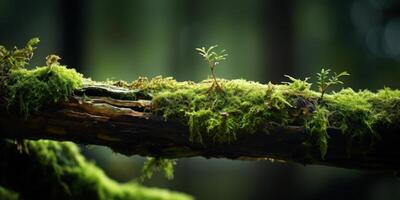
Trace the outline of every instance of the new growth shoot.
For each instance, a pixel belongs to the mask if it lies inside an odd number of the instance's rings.
[[[214,71],[215,66],[219,64],[222,61],[227,59],[225,58],[229,55],[227,54],[223,54],[225,53],[225,49],[221,50],[220,53],[213,51],[211,51],[219,46],[215,45],[213,46],[212,46],[207,49],[204,47],[200,48],[196,48],[196,49],[202,57],[206,60],[211,71],[211,74],[214,81],[210,89],[210,90],[215,89],[218,91],[222,92],[224,91],[218,82],[215,76]]]
[[[317,77],[318,81],[317,82],[319,91],[321,94],[319,101],[321,101],[328,88],[329,87],[333,85],[342,84],[344,83],[338,79],[343,76],[349,76],[350,74],[345,71],[338,74],[336,73],[332,74],[334,75],[329,77],[329,75],[331,70],[322,68],[320,73],[317,73]]]
[[[61,58],[59,56],[52,54],[50,56],[49,54],[46,58],[46,65],[47,65],[49,70],[47,71],[50,72],[51,72],[53,67],[53,65],[57,65],[61,64],[58,62]]]

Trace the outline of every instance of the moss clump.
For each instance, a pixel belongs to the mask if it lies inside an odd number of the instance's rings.
[[[140,178],[141,182],[142,181],[146,179],[150,179],[155,171],[161,171],[163,172],[165,177],[170,180],[174,178],[174,167],[176,164],[176,160],[172,159],[168,159],[156,158],[148,157],[142,169],[142,174]]]
[[[174,78],[170,77],[163,78],[162,76],[157,76],[149,80],[147,77],[140,77],[136,80],[135,80],[131,83],[130,84],[125,82],[121,84],[120,80],[115,83],[114,84],[118,86],[127,87],[133,89],[139,89],[149,93],[153,93],[156,94],[162,91],[176,91],[182,89],[187,89],[191,88],[192,85],[195,85],[195,83],[191,81],[177,82]]]
[[[25,114],[27,117],[31,112],[38,111],[43,105],[50,104],[54,104],[63,101],[68,100],[68,97],[72,94],[74,90],[80,87],[83,83],[83,77],[73,69],[68,69],[64,66],[55,65],[51,70],[47,67],[39,67],[33,70],[23,69],[11,70],[6,83],[8,107],[18,107],[21,113]]]
[[[58,142],[41,140],[39,141],[29,141],[25,142],[25,151],[21,153],[17,149],[16,145],[12,143],[3,141],[1,145],[0,158],[2,161],[1,168],[0,184],[5,186],[19,193],[21,199],[99,199],[110,200],[115,199],[154,200],[187,200],[192,198],[186,195],[155,188],[147,188],[134,183],[120,184],[110,179],[98,168],[93,164],[88,162],[79,152],[77,146],[72,143],[66,142]]]
[[[19,108],[20,112],[27,116],[34,111],[38,111],[43,105],[55,103],[66,100],[72,94],[74,90],[80,87],[83,83],[83,76],[75,71],[74,69],[67,69],[66,66],[53,65],[51,69],[48,67],[39,67],[33,70],[23,69],[16,69],[9,72],[8,78],[6,85],[8,106]]]
[[[74,69],[67,69],[66,66],[62,66],[58,63],[59,57],[55,55],[51,55],[47,57],[47,66],[43,67],[38,67],[32,70],[25,69],[25,67],[29,62],[33,55],[35,47],[39,42],[39,38],[34,38],[27,42],[24,48],[19,49],[15,47],[11,50],[6,49],[4,46],[0,46],[0,103],[5,100],[8,108],[16,108],[27,117],[31,112],[39,110],[44,105],[54,103],[68,99],[75,89],[79,88],[83,83],[83,76],[75,71]]]
[[[379,119],[380,119],[382,125],[388,125],[389,123],[394,124],[400,124],[400,90],[393,90],[389,88],[383,88],[385,89],[378,90],[378,92],[374,95],[372,95],[371,99],[368,101],[372,104],[372,108],[379,114],[375,117]]]
[[[20,199],[19,194],[6,188],[0,186],[0,199],[5,200],[16,200]]]
[[[210,92],[209,89],[212,84],[212,80],[206,80],[200,83],[179,83],[171,82],[172,85],[181,84],[172,90],[168,89],[169,87],[154,92],[153,104],[154,102],[154,113],[162,115],[167,119],[179,119],[187,122],[190,130],[190,140],[201,143],[206,139],[221,143],[234,141],[240,133],[254,133],[261,125],[267,121],[274,121],[285,125],[292,121],[289,116],[289,108],[291,108],[291,100],[281,87],[287,87],[285,86],[263,85],[258,83],[239,79],[229,81],[221,79],[218,81],[224,88],[224,93],[216,92]]]
[[[311,136],[316,138],[317,139],[316,143],[318,144],[321,154],[321,157],[324,159],[328,149],[328,140],[329,136],[327,132],[328,126],[329,126],[329,122],[328,118],[330,113],[327,109],[323,107],[317,106],[316,109],[312,115],[306,120],[305,125],[306,130],[311,134]]]
[[[336,127],[341,129],[343,133],[350,132],[352,135],[352,137],[357,137],[361,139],[364,136],[369,134],[371,135],[375,134],[374,127],[378,121],[382,121],[381,115],[381,111],[373,109],[372,99],[376,98],[376,94],[369,91],[364,91],[356,92],[349,88],[342,90],[339,92],[326,97],[326,101],[327,107],[332,113],[331,117],[331,121],[333,121],[332,126]],[[383,100],[386,98],[380,98]]]

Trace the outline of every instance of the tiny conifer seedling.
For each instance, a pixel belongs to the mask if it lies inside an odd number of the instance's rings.
[[[339,78],[343,76],[349,76],[350,74],[345,71],[338,74],[336,73],[333,74],[333,76],[329,76],[331,70],[322,68],[320,73],[317,73],[317,77],[318,81],[317,82],[319,91],[321,94],[319,101],[321,101],[328,88],[329,87],[333,85],[343,84],[343,83]]]
[[[220,53],[216,53],[215,51],[211,51],[219,46],[215,45],[213,46],[212,46],[207,49],[204,47],[200,48],[196,48],[196,49],[202,57],[206,60],[211,71],[211,74],[214,81],[210,89],[210,90],[215,89],[220,92],[222,92],[224,91],[218,82],[215,76],[214,71],[215,66],[219,64],[222,61],[227,59],[225,58],[229,55],[227,54],[223,54],[225,53],[225,49],[221,50]]]

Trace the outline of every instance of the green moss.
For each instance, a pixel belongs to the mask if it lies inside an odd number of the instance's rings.
[[[328,143],[327,126],[341,129],[343,133],[354,141],[370,142],[371,144],[380,137],[375,130],[377,126],[400,121],[400,91],[386,88],[375,93],[368,91],[355,92],[350,88],[324,95],[324,100],[318,101],[321,94],[311,89],[311,84],[306,79],[302,80],[289,77],[290,81],[283,84],[264,84],[240,79],[236,80],[217,80],[225,88],[223,93],[209,90],[214,80],[207,79],[199,83],[189,82],[178,82],[172,78],[157,77],[150,80],[142,77],[130,84],[121,81],[109,83],[115,85],[139,90],[144,94],[152,94],[146,98],[152,98],[153,104],[152,112],[167,119],[177,120],[187,124],[190,132],[189,137],[191,141],[201,143],[207,142],[230,143],[247,134],[251,134],[262,128],[266,122],[272,122],[285,126],[289,125],[304,126],[309,134],[317,138],[314,143],[320,149],[322,158],[328,151]],[[54,63],[51,67],[40,67],[32,70],[22,69],[10,70],[6,83],[8,103],[10,108],[17,108],[27,116],[32,112],[38,110],[45,105],[67,100],[74,90],[80,87],[83,81],[82,75],[73,70]]]
[[[78,88],[83,84],[83,76],[75,71],[74,69],[67,69],[66,66],[61,66],[58,61],[61,58],[55,55],[50,55],[46,57],[46,62],[47,66],[43,67],[38,67],[32,70],[25,69],[25,66],[29,64],[29,62],[33,55],[36,46],[39,42],[39,38],[33,38],[27,42],[26,46],[20,49],[16,47],[10,50],[0,45],[0,95],[1,104],[5,100],[9,109],[13,110],[17,109],[27,117],[30,113],[38,110],[46,104],[53,104],[65,100]]]
[[[20,194],[22,199],[108,199],[113,199],[162,200],[184,200],[193,198],[186,195],[155,188],[147,188],[134,183],[120,184],[110,179],[97,167],[92,163],[88,162],[79,152],[77,146],[72,143],[66,142],[58,142],[41,140],[39,141],[29,141],[25,142],[25,152],[18,152],[16,145],[9,142],[4,142],[1,146],[0,157],[2,161],[1,170],[0,183],[16,191]]]
[[[148,157],[142,169],[142,175],[140,178],[142,181],[146,179],[150,179],[152,176],[154,171],[162,171],[164,174],[166,178],[170,180],[174,178],[174,167],[176,164],[176,160],[172,159],[168,159],[156,158]]]
[[[136,91],[117,98],[132,100],[143,96],[147,99],[152,99],[152,112],[157,115],[163,116],[166,120],[171,119],[180,121],[189,127],[191,141],[201,143],[209,142],[224,143],[230,143],[242,137],[262,129],[266,122],[273,122],[283,126],[292,125],[305,127],[312,138],[316,137],[314,145],[320,149],[322,157],[329,154],[328,148],[329,140],[327,132],[328,127],[341,129],[344,135],[351,139],[351,142],[373,143],[380,138],[377,132],[377,127],[400,123],[400,91],[386,88],[374,93],[366,90],[356,92],[349,88],[343,89],[338,92],[328,93],[327,88],[331,85],[342,83],[338,78],[349,74],[344,72],[328,78],[329,70],[322,70],[318,78],[319,92],[312,90],[307,78],[303,80],[287,76],[290,80],[281,84],[261,84],[256,82],[241,80],[208,79],[198,83],[189,81],[179,82],[170,77],[166,78],[158,77],[151,79],[142,77],[131,83],[120,81],[108,83],[116,86],[127,87]],[[5,94],[10,109],[17,109],[26,116],[46,105],[66,100],[78,88],[82,85],[83,80],[82,75],[75,71],[59,65],[57,56],[50,56],[46,67],[41,67],[31,70],[22,68],[27,64],[33,53],[34,45],[39,41],[33,40],[23,49],[10,51],[0,46],[0,82],[1,94]],[[221,85],[224,92],[217,92],[210,89],[215,82]]]
[[[328,140],[329,136],[327,132],[328,126],[329,126],[329,122],[328,118],[330,113],[327,109],[323,107],[317,106],[316,109],[312,115],[307,119],[305,123],[305,127],[308,133],[309,133],[314,137],[315,137],[317,141],[315,142],[318,144],[321,154],[322,159],[324,159],[328,149]]]
[[[39,110],[43,106],[47,104],[53,104],[62,101],[67,100],[74,90],[80,87],[83,83],[83,77],[73,69],[68,69],[64,66],[54,65],[51,68],[47,67],[39,67],[33,70],[21,69],[10,70],[6,84],[8,106],[11,108],[18,108],[20,112],[27,116],[32,112]]]
[[[174,78],[170,77],[163,78],[162,76],[157,76],[149,80],[147,77],[140,77],[136,80],[129,84],[125,82],[121,84],[120,80],[115,83],[114,84],[118,86],[129,87],[129,88],[138,89],[151,93],[158,93],[165,90],[172,91],[176,91],[182,89],[186,89],[191,88],[192,85],[195,85],[195,83],[191,81],[179,82],[177,82]]]
[[[382,120],[379,116],[381,112],[374,110],[371,101],[374,98],[376,98],[374,93],[367,91],[354,92],[352,89],[348,88],[349,89],[344,89],[337,93],[333,93],[332,95],[326,96],[326,101],[327,107],[332,113],[331,117],[331,121],[333,121],[332,126],[336,127],[341,129],[343,133],[351,133],[351,137],[366,138],[363,136],[368,135],[374,135],[374,126],[378,121]]]
[[[6,188],[0,186],[0,199],[3,200],[16,200],[20,199],[19,194],[13,191]]]
[[[305,80],[297,79],[287,75],[284,75],[291,81],[289,82],[282,82],[290,87],[289,88],[293,89],[291,90],[300,91],[310,91],[311,86],[312,84],[308,82],[309,78],[305,78]]]
[[[321,93],[311,89],[311,84],[304,80],[289,77],[290,81],[283,84],[261,84],[256,82],[241,80],[219,80],[224,89],[224,93],[214,92],[209,90],[213,80],[205,80],[199,83],[187,82],[177,82],[169,77],[165,79],[159,77],[150,80],[142,78],[127,86],[133,88],[139,88],[153,94],[153,114],[162,115],[166,120],[171,119],[181,121],[189,126],[190,134],[190,139],[194,142],[202,143],[206,142],[229,143],[247,134],[251,134],[262,128],[266,122],[273,122],[285,126],[289,125],[304,126],[307,132],[311,136],[313,144],[320,149],[322,159],[328,154],[329,138],[327,131],[329,127],[338,128],[353,142],[373,143],[380,138],[376,130],[378,126],[387,125],[394,122],[400,122],[400,91],[386,88],[375,93],[366,90],[357,92],[349,88],[329,94],[325,94],[324,99],[320,99]]]
[[[371,97],[369,101],[371,103],[372,107],[376,113],[376,114],[375,118],[380,119],[380,123],[381,125],[398,124],[400,123],[400,91],[398,90],[393,90],[389,88],[385,88],[380,90],[375,94],[377,95],[371,95]]]
[[[220,143],[233,141],[242,133],[254,133],[261,125],[267,121],[274,121],[284,124],[288,124],[290,120],[288,116],[288,110],[291,106],[286,93],[280,88],[270,85],[264,85],[254,82],[246,81],[241,79],[228,81],[220,78],[219,83],[224,87],[224,93],[216,92],[210,92],[209,88],[212,84],[212,80],[206,80],[200,83],[195,84],[190,82],[176,87],[172,90],[166,89],[162,89],[154,92],[153,102],[155,107],[154,113],[162,115],[167,119],[178,119],[187,122],[190,130],[190,140],[201,143],[205,139]],[[176,85],[176,83],[171,84]]]

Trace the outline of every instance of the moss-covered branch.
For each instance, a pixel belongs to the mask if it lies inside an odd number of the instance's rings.
[[[224,93],[210,90],[215,80],[206,80],[199,83],[189,82],[178,82],[171,78],[157,77],[153,79],[140,78],[130,84],[122,81],[101,83],[92,81],[58,63],[49,63],[45,66],[30,70],[22,68],[9,69],[2,78],[1,85],[3,89],[0,101],[0,136],[10,138],[67,140],[85,144],[96,144],[108,146],[118,152],[130,155],[135,154],[158,157],[175,158],[195,156],[214,157],[224,157],[234,159],[274,159],[304,163],[374,170],[398,170],[400,166],[398,144],[400,138],[398,134],[400,114],[400,91],[386,88],[377,92],[363,91],[356,92],[348,88],[335,93],[326,91],[327,86],[321,91],[312,90],[309,82],[290,77],[290,82],[279,84],[263,84],[242,80],[227,80],[219,79],[218,83],[224,88]]]
[[[1,162],[0,169],[1,174],[0,179],[0,194],[1,199],[96,199],[107,200],[111,199],[116,200],[120,199],[129,200],[189,200],[193,198],[186,195],[155,188],[147,188],[135,183],[120,184],[110,179],[97,167],[92,163],[88,162],[79,152],[75,144],[69,142],[39,141],[26,141],[20,144],[9,141],[0,141],[0,158]]]
[[[143,80],[137,81],[128,86],[121,82],[116,83],[112,86],[102,83],[88,83],[75,91],[68,101],[48,105],[26,118],[16,110],[14,114],[4,109],[0,115],[1,136],[9,138],[66,140],[86,144],[96,144],[108,146],[118,152],[129,155],[136,154],[159,157],[174,158],[197,156],[212,157],[224,157],[234,159],[258,159],[271,158],[308,164],[318,164],[375,170],[397,170],[400,165],[397,157],[400,153],[397,149],[397,142],[400,138],[396,131],[400,130],[398,126],[398,112],[399,92],[387,89],[374,93],[365,91],[356,93],[349,89],[343,90],[339,93],[326,95],[325,106],[315,105],[318,95],[309,90],[299,90],[292,85],[265,85],[241,80],[227,81],[219,80],[224,84],[225,94],[207,94],[209,82],[204,82],[200,84],[175,82],[171,79],[156,78],[151,81]],[[325,158],[321,158],[321,152],[326,152]],[[164,90],[157,94],[155,90]],[[135,90],[127,89],[134,86]]]

